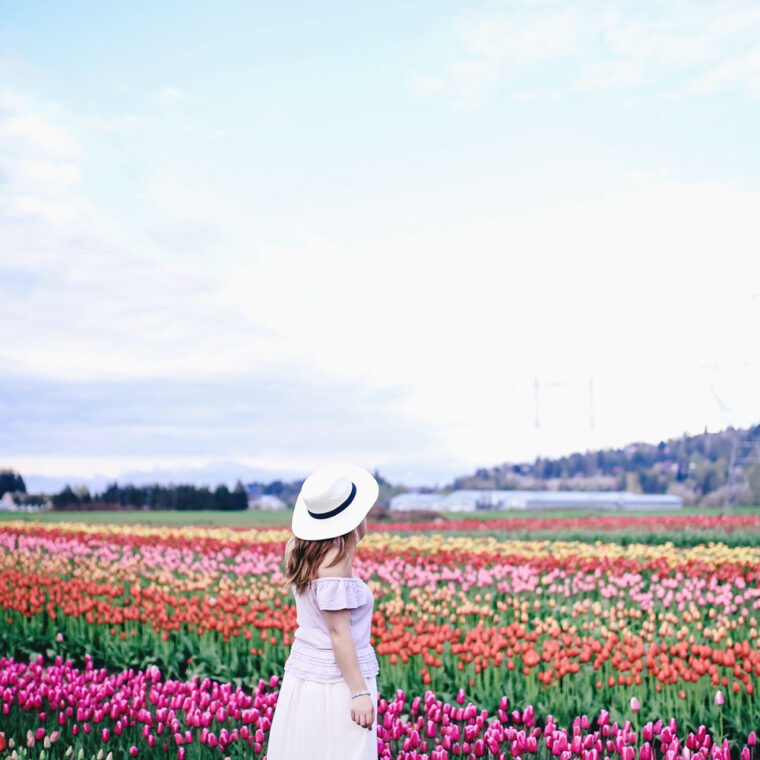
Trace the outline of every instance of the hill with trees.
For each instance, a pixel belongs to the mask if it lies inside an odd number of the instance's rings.
[[[760,446],[760,425],[744,429],[729,428],[721,432],[685,435],[655,444],[634,443],[618,449],[606,449],[554,458],[538,458],[528,463],[507,463],[491,468],[479,468],[474,474],[457,478],[445,489],[566,490],[625,490],[637,493],[659,494],[669,493],[681,496],[686,504],[719,505],[725,503],[760,503],[760,464],[757,455],[743,466],[730,466],[737,450],[748,451]]]

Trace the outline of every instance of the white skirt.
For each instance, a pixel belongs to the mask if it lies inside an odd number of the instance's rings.
[[[363,728],[351,719],[351,692],[346,682],[326,683],[304,680],[286,671],[283,677],[269,735],[266,760],[336,760],[377,760],[377,714],[371,729]],[[364,678],[377,712],[377,689],[375,677]]]

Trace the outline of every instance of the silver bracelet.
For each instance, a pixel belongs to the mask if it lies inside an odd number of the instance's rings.
[[[363,691],[355,693],[351,696],[351,700],[352,700],[358,697],[366,695],[367,696],[371,696],[371,693],[368,691]]]

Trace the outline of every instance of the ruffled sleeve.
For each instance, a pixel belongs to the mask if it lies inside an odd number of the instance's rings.
[[[327,577],[315,580],[317,607],[322,610],[337,610],[358,608],[366,602],[365,589],[360,579],[351,577],[344,578],[340,577]]]

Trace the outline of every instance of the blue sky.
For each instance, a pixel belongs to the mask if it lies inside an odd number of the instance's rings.
[[[0,17],[0,460],[28,474],[91,475],[222,460],[302,474],[339,456],[409,482],[438,482],[481,465],[758,422],[760,312],[759,201],[760,8],[753,2],[524,2],[309,3],[3,3]],[[594,426],[590,425],[589,378],[594,378]],[[538,428],[534,379],[539,378]]]

